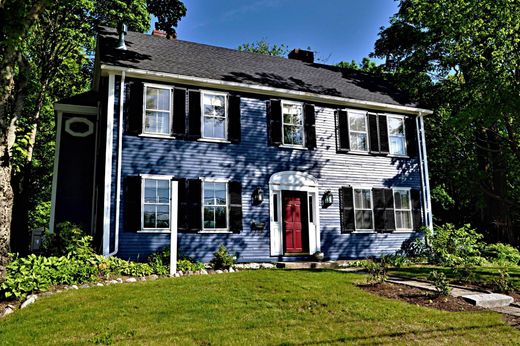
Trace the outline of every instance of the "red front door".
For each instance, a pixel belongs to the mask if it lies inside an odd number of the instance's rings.
[[[302,220],[302,201],[301,197],[293,196],[284,196],[284,220],[285,242],[285,249],[287,253],[299,253],[303,252]]]

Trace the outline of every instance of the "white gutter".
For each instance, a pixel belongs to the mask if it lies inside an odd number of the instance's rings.
[[[261,93],[265,95],[280,97],[290,97],[309,101],[327,103],[332,103],[339,105],[354,107],[367,108],[374,110],[411,114],[421,114],[425,115],[432,114],[434,111],[420,108],[397,105],[393,105],[377,102],[359,100],[341,97],[325,95],[279,88],[218,80],[205,78],[175,74],[160,72],[102,64],[101,67],[101,73],[107,74],[114,73],[120,74],[124,71],[128,77],[142,78],[187,84],[195,86],[210,87],[236,91],[240,91],[252,93]]]
[[[108,254],[108,256],[113,256],[118,252],[119,238],[119,230],[120,208],[121,181],[121,168],[122,150],[123,110],[124,85],[125,79],[125,72],[123,71],[122,73],[120,85],[119,107],[118,126],[117,159],[116,162],[117,167],[116,170],[116,182],[115,221],[114,251]]]

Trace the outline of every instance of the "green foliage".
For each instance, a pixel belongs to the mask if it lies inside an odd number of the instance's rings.
[[[517,288],[510,276],[509,271],[507,267],[506,267],[499,269],[499,276],[495,278],[491,281],[492,287],[499,292],[512,292],[516,290]]]
[[[434,285],[438,294],[441,295],[445,296],[449,295],[451,291],[451,287],[449,286],[449,282],[446,276],[443,272],[433,271],[432,271],[429,276],[428,278]]]
[[[367,271],[369,275],[366,281],[371,284],[380,284],[386,281],[388,277],[388,263],[386,259],[382,258],[380,261],[374,260],[368,260],[364,263],[363,268]]]
[[[350,69],[362,71],[373,73],[380,73],[384,72],[382,66],[378,66],[374,61],[367,57],[363,57],[362,60],[361,64],[358,64],[354,59],[350,62],[342,61],[336,64],[338,67]]]
[[[169,273],[170,252],[170,248],[165,248],[161,250],[152,254],[148,258],[148,263],[157,275],[168,275]]]
[[[214,256],[210,263],[214,269],[218,270],[219,269],[228,269],[233,266],[236,262],[236,256],[229,254],[227,248],[222,244],[221,243],[216,252],[214,252],[213,256]]]
[[[91,243],[93,239],[91,236],[85,235],[83,231],[78,226],[68,222],[64,222],[57,225],[54,233],[47,233],[44,235],[44,239],[42,243],[42,252],[45,254],[58,256],[69,255],[74,257],[85,258],[92,257],[94,254]]]
[[[419,238],[410,238],[403,242],[400,249],[397,253],[407,258],[412,261],[420,261],[424,258],[427,258],[429,254],[429,249],[425,242],[423,238],[417,237]],[[427,232],[427,230],[423,230],[423,232]]]
[[[199,262],[194,262],[188,259],[181,259],[177,261],[177,270],[184,272],[188,272],[189,271],[193,272],[201,270],[205,268],[203,263]]]
[[[485,263],[485,259],[481,256],[480,249],[483,243],[480,240],[484,237],[475,231],[469,224],[457,228],[452,224],[446,224],[441,226],[436,227],[432,234],[431,230],[426,233],[425,238],[430,250],[429,258],[432,263],[441,265],[454,266],[464,264],[473,264],[477,265]]]
[[[485,245],[482,251],[484,257],[490,261],[500,264],[505,264],[520,265],[520,251],[511,245],[500,243],[495,244],[491,244]]]
[[[240,51],[244,51],[261,54],[273,56],[285,57],[289,51],[287,46],[283,44],[278,45],[276,44],[271,45],[264,39],[251,43],[247,43],[239,45],[237,49]]]
[[[152,14],[156,16],[157,20],[155,24],[155,29],[162,30],[166,32],[168,37],[169,37],[175,34],[175,29],[178,23],[186,14],[187,10],[185,6],[182,1],[176,0],[148,0],[147,5],[148,11]]]
[[[407,257],[400,254],[394,254],[390,255],[383,255],[380,260],[380,261],[385,263],[389,266],[400,268],[409,264],[410,264],[410,259]]]
[[[475,266],[470,264],[462,264],[462,265],[454,267],[453,270],[454,279],[458,282],[462,283],[463,284],[468,284],[475,283],[476,281]]]

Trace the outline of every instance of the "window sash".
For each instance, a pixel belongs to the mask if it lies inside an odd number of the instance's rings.
[[[229,227],[229,209],[228,186],[228,182],[221,182],[208,180],[203,182],[202,191],[203,191],[202,196],[203,199],[202,204],[202,223],[204,231],[228,231]],[[216,191],[223,191],[224,202],[218,200]],[[224,185],[224,190],[220,189],[216,189],[217,185]],[[210,199],[206,194],[211,190],[211,201],[208,203]],[[216,219],[223,213],[223,220],[221,215],[219,220]],[[209,189],[210,185],[213,189]]]
[[[368,129],[367,118],[366,114],[358,113],[348,112],[348,124],[349,130],[350,150],[355,151],[362,151],[367,152],[369,151],[368,134]],[[353,126],[354,125],[353,118],[359,118],[363,117],[364,123],[364,130],[354,129]]]
[[[387,126],[388,130],[389,150],[390,154],[397,155],[407,155],[406,148],[406,141],[405,124],[404,117],[387,116]],[[399,121],[399,126],[394,128],[393,121]],[[399,131],[399,127],[402,131]]]
[[[202,122],[202,137],[206,138],[227,139],[228,108],[228,101],[227,94],[207,92],[201,92]],[[223,114],[217,114],[217,107],[223,107]],[[216,105],[216,100],[222,98],[222,105]],[[207,97],[209,102],[206,102]]]
[[[364,231],[374,231],[374,215],[372,207],[373,205],[373,201],[372,190],[370,189],[355,188],[353,191],[354,220],[355,224],[355,230]],[[361,206],[356,197],[360,192],[361,192],[363,198],[368,197],[368,204],[365,199],[361,201]],[[368,220],[368,224],[365,224],[367,220]],[[368,225],[370,227],[364,227]]]
[[[409,230],[413,229],[412,222],[412,214],[411,201],[410,190],[398,189],[393,189],[394,205],[394,209],[396,226],[396,230]],[[401,202],[402,198],[400,197],[405,194],[408,202],[408,207],[403,207],[403,203]],[[398,207],[398,197],[400,202],[400,208],[396,208]]]
[[[142,178],[142,210],[141,221],[142,229],[169,229],[170,227],[171,211],[170,205],[171,199],[171,185],[169,180],[163,179]],[[161,197],[159,194],[159,186],[160,182],[166,182],[168,194],[167,197],[167,202],[161,202]],[[151,187],[147,187],[147,182],[153,182],[155,186],[153,188],[155,191],[155,201],[149,201],[150,196],[147,194],[147,190]],[[149,225],[150,220],[153,220],[153,226]]]
[[[172,101],[171,88],[167,87],[144,85],[144,102],[143,109],[144,107],[143,126],[143,133],[152,134],[170,135],[172,118]],[[160,105],[161,102],[160,97],[160,91],[166,91],[168,94],[167,101],[168,99],[168,108],[161,108]],[[148,101],[150,96],[157,98],[155,102],[156,107],[148,108]],[[151,94],[155,93],[155,95]]]
[[[304,136],[304,127],[303,104],[299,103],[283,101],[281,106],[282,110],[282,143],[285,145],[303,147],[305,139]],[[297,110],[294,113],[293,110]]]

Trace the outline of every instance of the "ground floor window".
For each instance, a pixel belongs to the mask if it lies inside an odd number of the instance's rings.
[[[373,230],[373,221],[372,198],[372,193],[371,189],[354,189],[354,205],[355,227],[356,230]]]
[[[397,230],[408,230],[412,229],[412,214],[410,196],[410,190],[400,189],[394,189],[393,194],[394,198],[395,221]]]
[[[227,183],[223,182],[203,181],[203,226],[204,230],[209,230],[213,231],[217,230],[224,231],[228,229],[228,200]]]
[[[145,178],[143,186],[144,191],[143,198],[143,212],[142,223],[144,229],[165,229],[170,227],[170,180],[162,179],[153,179]]]

